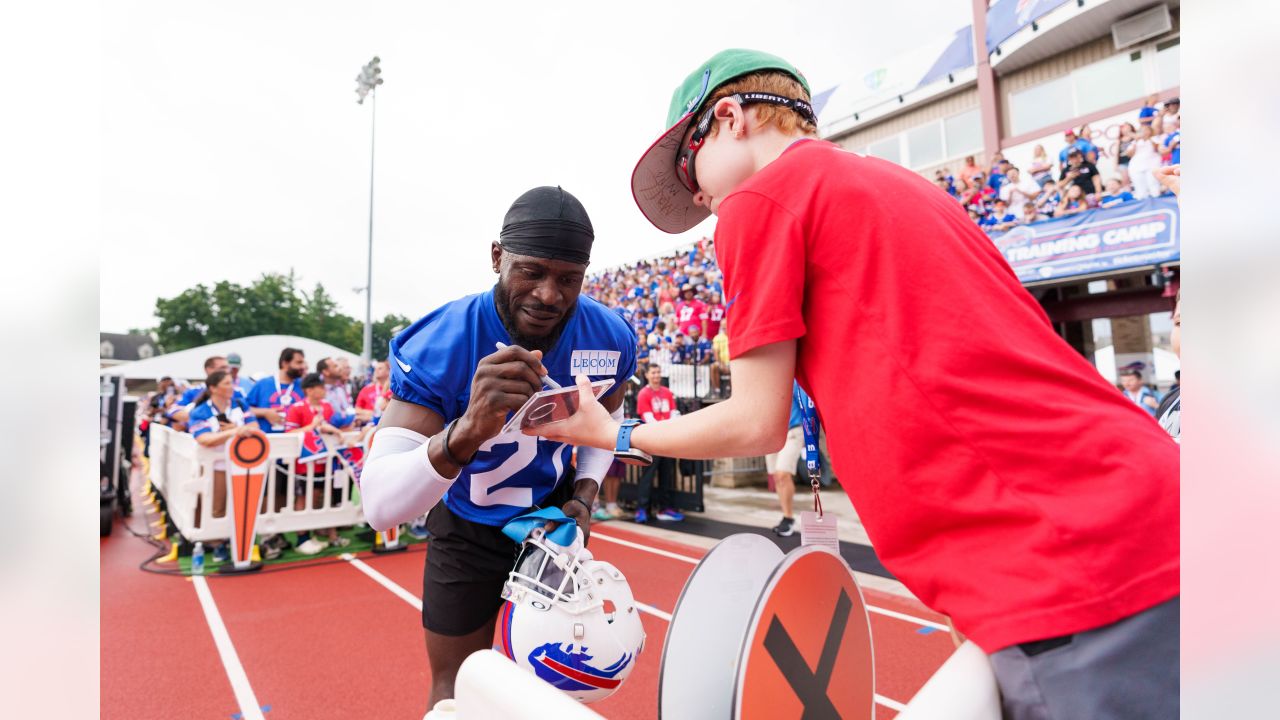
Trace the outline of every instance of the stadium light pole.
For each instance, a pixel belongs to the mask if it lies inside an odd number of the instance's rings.
[[[379,57],[374,56],[369,63],[363,66],[361,72],[356,78],[358,85],[356,91],[358,98],[357,103],[362,105],[367,96],[371,101],[371,134],[368,239],[367,274],[364,290],[366,298],[366,312],[363,336],[362,357],[365,369],[371,367],[372,343],[372,314],[371,310],[372,292],[373,219],[374,207],[374,155],[376,136],[376,88],[383,83]]]

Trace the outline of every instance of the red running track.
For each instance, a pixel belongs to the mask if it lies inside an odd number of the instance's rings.
[[[429,676],[418,610],[411,602],[420,600],[424,550],[415,548],[403,553],[358,558],[384,585],[352,563],[340,561],[235,577],[208,577],[207,586],[243,674],[239,698],[254,697],[265,720],[371,717],[419,720],[426,710]],[[191,579],[140,572],[137,565],[154,553],[154,548],[116,526],[115,535],[101,543],[102,718],[234,718],[242,709],[213,635]],[[914,621],[872,611],[878,720],[892,718],[954,649],[948,633]],[[628,578],[638,601],[662,613],[671,613],[686,579],[704,550],[633,533],[615,523],[596,524],[592,553],[616,565]],[[643,614],[647,646],[629,680],[614,696],[591,707],[605,717],[620,720],[656,718],[658,674],[667,622],[657,614]],[[867,605],[937,624],[944,620],[914,601],[864,588]]]

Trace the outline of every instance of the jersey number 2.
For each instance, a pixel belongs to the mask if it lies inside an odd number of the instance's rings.
[[[530,464],[538,454],[538,437],[524,434],[517,431],[490,439],[480,446],[480,452],[492,452],[498,445],[516,444],[516,450],[504,461],[492,470],[476,473],[471,476],[470,491],[470,500],[475,506],[505,505],[521,507],[529,507],[532,503],[532,489],[528,487],[509,487],[492,489]]]

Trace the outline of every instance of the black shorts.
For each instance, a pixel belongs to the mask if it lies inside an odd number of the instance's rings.
[[[431,536],[424,569],[422,623],[424,628],[439,635],[462,636],[476,631],[495,618],[502,603],[501,592],[518,554],[520,546],[502,534],[502,528],[470,521],[454,514],[442,500],[428,513],[427,528]],[[571,471],[540,507],[560,507],[572,497],[572,475]]]

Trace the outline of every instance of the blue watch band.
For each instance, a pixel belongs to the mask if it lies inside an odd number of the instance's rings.
[[[634,429],[643,423],[636,419],[626,419],[620,425],[615,445],[614,456],[620,462],[631,465],[646,466],[652,464],[652,456],[640,449],[632,448],[631,443],[631,435]]]
[[[632,419],[628,419],[623,421],[620,425],[615,445],[615,453],[625,453],[631,450],[630,438],[634,428],[641,424],[640,420]]]

